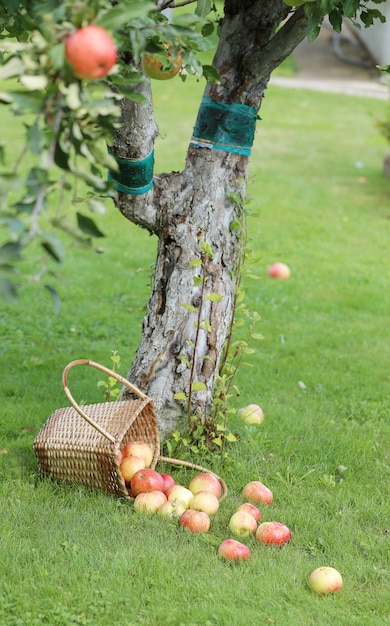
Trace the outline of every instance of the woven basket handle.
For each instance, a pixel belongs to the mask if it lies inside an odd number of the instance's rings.
[[[141,399],[147,399],[148,397],[126,379],[117,373],[98,363],[87,359],[79,359],[71,362],[64,369],[62,376],[62,382],[65,393],[72,405],[76,410],[86,421],[111,442],[115,444],[115,438],[95,422],[91,417],[87,415],[73,397],[68,387],[67,378],[68,373],[71,368],[77,365],[89,365],[116,379]]]

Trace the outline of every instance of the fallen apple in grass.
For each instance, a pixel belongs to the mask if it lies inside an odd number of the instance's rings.
[[[277,262],[270,266],[268,270],[268,274],[270,277],[282,280],[287,280],[290,276],[291,272],[289,267],[285,264],[280,262]]]
[[[202,511],[210,515],[214,514],[218,511],[219,507],[219,499],[212,493],[205,491],[198,491],[192,498],[189,503],[189,508],[195,510]]]
[[[242,492],[242,497],[252,503],[262,503],[268,505],[272,504],[273,498],[273,492],[260,481],[250,481],[244,488]]]
[[[340,573],[334,568],[326,566],[322,566],[314,570],[309,577],[309,585],[314,592],[321,594],[326,594],[332,592],[336,592],[343,588],[343,581]]]
[[[166,491],[166,494],[169,500],[179,500],[184,504],[187,509],[194,494],[188,489],[182,485],[175,484]]]
[[[268,522],[262,522],[258,527],[256,533],[256,540],[261,543],[269,545],[275,545],[282,546],[291,539],[291,532],[289,528],[285,525],[279,522],[273,521]]]
[[[157,490],[147,492],[139,493],[136,497],[134,501],[134,509],[140,512],[151,514],[157,513],[160,508],[167,502],[167,498],[165,494],[161,491]]]
[[[82,79],[98,79],[104,77],[115,64],[117,60],[117,50],[114,42],[108,32],[104,29],[96,25],[88,25],[73,32],[67,39],[65,43],[65,56],[67,60],[73,68],[76,76]]]
[[[168,500],[158,509],[157,514],[162,517],[175,518],[179,518],[186,509],[185,505],[181,502],[177,500],[170,501]]]
[[[126,443],[122,451],[123,458],[130,456],[133,456],[144,459],[145,463],[145,467],[150,467],[153,459],[153,452],[150,446],[146,442],[140,441],[131,441]]]
[[[225,539],[220,545],[218,549],[218,554],[220,557],[230,561],[236,561],[245,560],[249,558],[251,554],[250,548],[244,544],[234,539]]]
[[[133,496],[137,496],[138,494],[152,491],[157,490],[163,492],[164,485],[164,481],[160,474],[156,471],[152,469],[148,468],[144,468],[137,471],[133,476],[130,482],[130,486]]]
[[[247,502],[242,504],[238,507],[237,511],[243,511],[248,513],[252,515],[257,522],[260,521],[261,517],[261,511],[254,505],[250,503]]]
[[[213,494],[218,498],[220,498],[222,494],[222,486],[220,482],[216,476],[208,472],[204,472],[196,475],[192,479],[189,484],[189,489],[194,495],[200,491],[205,491],[209,492]]]
[[[145,463],[144,459],[134,456],[124,457],[120,465],[120,470],[124,480],[127,485],[130,485],[131,480],[135,473],[141,469],[145,468]]]
[[[238,511],[232,515],[229,521],[229,528],[232,534],[237,537],[248,537],[252,536],[256,533],[257,527],[257,522],[254,517],[250,513],[243,511]]]
[[[210,527],[210,518],[208,514],[204,512],[200,511],[196,511],[192,509],[186,509],[179,518],[179,522],[182,527],[187,528],[194,533],[207,533]]]
[[[252,424],[259,425],[264,421],[264,415],[263,411],[259,405],[255,404],[251,404],[241,408],[237,411],[237,415],[245,424],[250,425]]]

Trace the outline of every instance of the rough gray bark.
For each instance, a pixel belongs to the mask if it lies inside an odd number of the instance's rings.
[[[214,385],[224,344],[232,323],[234,294],[242,245],[240,233],[230,227],[233,221],[242,218],[242,203],[236,200],[245,196],[249,158],[226,152],[189,146],[184,171],[177,173],[156,175],[153,189],[143,196],[119,195],[119,208],[123,215],[158,237],[158,249],[153,287],[143,325],[142,339],[128,377],[137,386],[153,398],[157,411],[162,438],[176,427],[185,413],[183,403],[174,399],[174,393],[189,392],[190,381],[204,383],[204,389],[191,394],[191,412],[201,417],[207,414],[212,399]],[[288,8],[281,0],[254,2],[250,0],[226,0],[219,45],[213,62],[221,74],[221,84],[206,86],[205,95],[223,103],[237,102],[259,109],[271,72],[305,36],[306,21],[302,10],[290,13]],[[114,150],[118,156],[142,158],[148,154],[156,136],[156,128],[152,105],[144,108],[127,101],[123,107],[124,128],[115,133]],[[205,241],[211,247],[213,257],[203,255],[201,245]],[[280,31],[286,35],[275,34],[281,22],[290,14],[290,19]],[[140,87],[151,101],[150,87],[147,83]],[[199,330],[199,322],[203,325],[206,320],[210,330]],[[215,302],[210,294],[219,293],[220,300]],[[199,281],[204,276],[204,294]],[[201,265],[193,264],[194,259],[201,260]]]

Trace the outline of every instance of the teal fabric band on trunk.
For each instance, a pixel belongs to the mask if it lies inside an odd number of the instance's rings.
[[[209,98],[203,98],[201,104],[198,114],[192,138],[190,143],[195,147],[215,149],[234,153],[245,156],[250,156],[255,134],[256,120],[260,119],[255,108],[238,103],[233,103],[229,104],[217,102]]]
[[[108,174],[108,179],[115,182],[115,189],[127,194],[138,195],[148,192],[153,186],[154,150],[153,150],[143,159],[139,159],[123,158],[113,155],[119,166],[119,171],[114,171],[110,170]]]

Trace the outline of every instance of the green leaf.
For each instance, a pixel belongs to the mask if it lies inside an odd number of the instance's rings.
[[[94,237],[98,238],[105,237],[104,233],[100,230],[93,220],[89,217],[78,212],[76,213],[78,226],[83,233],[88,235]]]
[[[12,77],[19,76],[25,71],[25,67],[22,61],[17,57],[11,57],[8,62],[0,67],[0,80],[4,80]]]
[[[61,263],[63,259],[65,254],[64,249],[62,243],[59,238],[53,235],[46,235],[41,243],[42,246],[46,251],[57,263]]]
[[[179,392],[174,394],[174,398],[175,400],[186,401],[187,399],[186,394],[183,392]]]
[[[207,82],[214,84],[220,84],[221,80],[220,75],[218,71],[214,66],[206,64],[204,64],[203,66],[202,64],[203,75],[205,78]]]
[[[2,296],[6,301],[15,302],[18,300],[16,287],[15,284],[10,281],[6,278],[0,278],[0,292]]]
[[[204,280],[202,277],[197,276],[193,276],[193,282],[194,286],[199,286],[203,284]]]
[[[52,299],[54,307],[54,310],[55,314],[58,314],[60,309],[61,301],[58,293],[54,288],[49,285],[45,284],[44,286],[45,288],[49,293]]]
[[[204,17],[210,13],[211,11],[211,1],[209,0],[197,0],[197,5],[195,11],[196,15],[201,16],[199,17]]]
[[[17,242],[7,242],[0,247],[0,265],[6,265],[13,262],[18,261],[21,257],[21,245]]]
[[[206,243],[208,242],[203,242],[200,246],[203,252],[211,259],[212,259],[214,255],[211,248],[210,244]]]
[[[194,269],[192,268],[198,267],[202,265],[202,261],[199,259],[194,259],[190,262],[189,267],[190,269]]]
[[[221,298],[224,297],[220,294],[212,292],[212,293],[207,294],[205,297],[205,299],[213,302],[218,302],[223,299]]]
[[[104,28],[110,31],[120,30],[126,24],[131,23],[134,19],[147,16],[151,11],[155,10],[155,3],[142,0],[135,0],[127,1],[121,0],[120,4],[109,10],[100,17],[95,23]]]
[[[188,304],[181,304],[182,307],[191,312],[197,312],[198,309],[192,305]]]
[[[47,76],[43,75],[25,75],[20,76],[20,83],[25,86],[29,90],[42,90],[46,89],[48,82]]]
[[[232,443],[236,442],[237,440],[237,436],[232,433],[228,433],[226,436],[226,440]]]
[[[191,390],[192,392],[197,391],[206,391],[207,389],[205,383],[199,381],[192,383],[191,388]]]
[[[233,232],[240,231],[241,229],[241,222],[238,220],[233,220],[230,224],[230,231]]]

